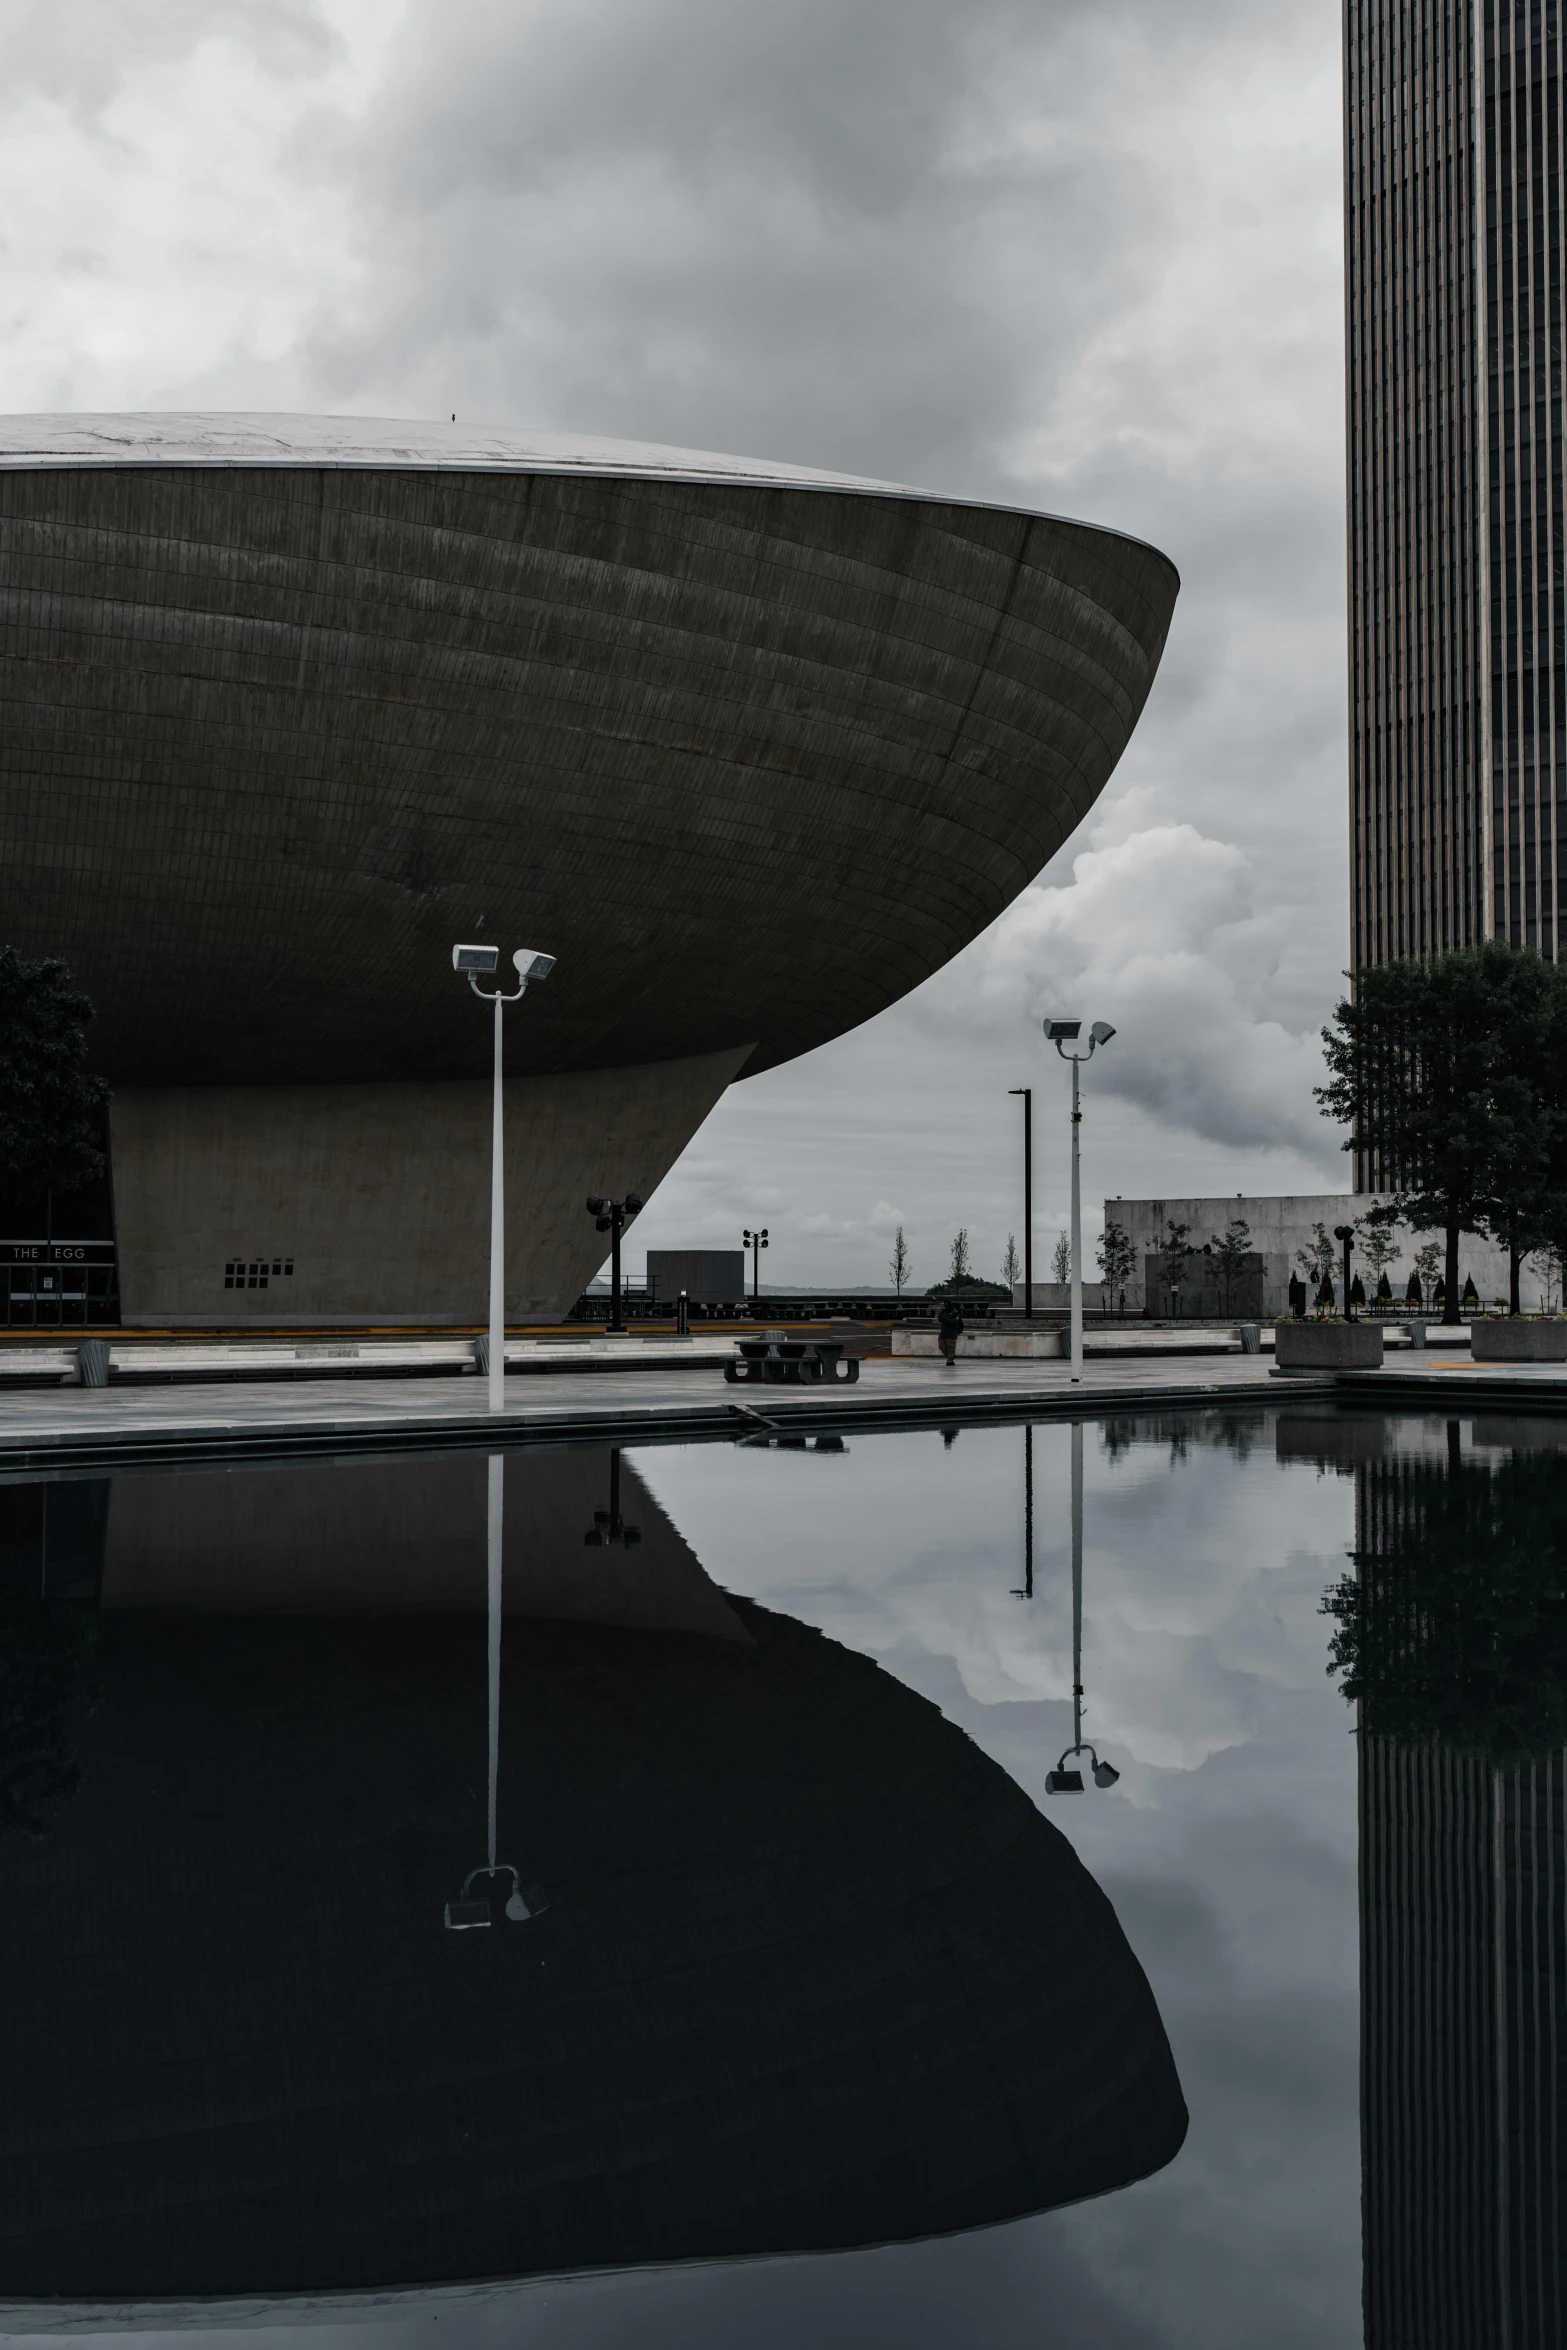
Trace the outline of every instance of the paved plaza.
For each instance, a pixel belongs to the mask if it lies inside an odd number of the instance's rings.
[[[1277,1401],[1281,1385],[1264,1360],[1239,1354],[1209,1359],[1162,1358],[1140,1364],[1090,1360],[1076,1388],[1065,1364],[1025,1362],[961,1366],[951,1373],[939,1364],[867,1361],[857,1385],[796,1387],[728,1386],[718,1365],[680,1370],[537,1373],[508,1379],[504,1414],[488,1414],[478,1380],[453,1376],[83,1388],[31,1389],[0,1397],[0,1467],[37,1467],[211,1452],[335,1451],[416,1444],[479,1443],[502,1433],[504,1441],[640,1441],[770,1433],[772,1427],[937,1424],[945,1420],[1192,1404]],[[1328,1380],[1290,1382],[1291,1387],[1327,1388]]]
[[[537,1373],[508,1379],[504,1413],[490,1415],[476,1379],[428,1376],[29,1389],[0,1397],[0,1470],[31,1471],[218,1454],[324,1453],[452,1444],[688,1441],[842,1427],[906,1426],[1127,1410],[1275,1405],[1305,1393],[1336,1396],[1347,1404],[1449,1410],[1527,1408],[1567,1414],[1567,1367],[1477,1366],[1460,1357],[1396,1357],[1377,1372],[1283,1378],[1263,1358],[1234,1355],[1090,1360],[1076,1386],[1065,1364],[1029,1362],[961,1365],[954,1371],[922,1362],[868,1360],[855,1386],[739,1387],[726,1384],[716,1361],[675,1370]]]

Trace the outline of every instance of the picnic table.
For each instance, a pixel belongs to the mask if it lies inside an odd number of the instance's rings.
[[[817,1338],[771,1338],[739,1339],[735,1360],[725,1364],[724,1375],[728,1383],[807,1384],[816,1382],[853,1383],[859,1379],[859,1356],[849,1352],[844,1340]]]

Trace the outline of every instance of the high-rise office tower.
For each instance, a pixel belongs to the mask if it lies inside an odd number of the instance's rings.
[[[1473,943],[1490,935],[1557,954],[1559,844],[1567,833],[1567,597],[1564,593],[1563,377],[1566,114],[1561,57],[1565,0],[1345,0],[1348,503],[1353,954],[1356,967]]]

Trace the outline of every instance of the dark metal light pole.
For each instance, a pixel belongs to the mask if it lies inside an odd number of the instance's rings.
[[[1350,1294],[1351,1249],[1355,1230],[1354,1225],[1341,1225],[1334,1228],[1334,1236],[1342,1243],[1343,1269],[1344,1308],[1346,1320],[1354,1318]]]
[[[768,1228],[761,1228],[754,1232],[748,1229],[743,1231],[743,1243],[750,1248],[753,1256],[753,1282],[752,1300],[753,1306],[759,1301],[759,1252],[769,1246]]]
[[[609,1334],[626,1334],[623,1310],[621,1264],[621,1239],[624,1226],[640,1212],[644,1204],[640,1195],[628,1194],[620,1201],[592,1195],[586,1201],[587,1211],[595,1216],[597,1231],[611,1233],[611,1313],[607,1328]]]
[[[1024,1203],[1025,1211],[1024,1262],[1025,1318],[1031,1321],[1033,1308],[1032,1237],[1032,1088],[1012,1088],[1011,1094],[1020,1095],[1024,1102]]]

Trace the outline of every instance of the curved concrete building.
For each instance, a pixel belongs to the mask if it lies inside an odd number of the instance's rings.
[[[481,1299],[487,1211],[489,1021],[448,967],[455,938],[548,948],[559,969],[509,1022],[510,1315],[527,1319],[567,1308],[603,1253],[580,1201],[589,1190],[650,1192],[728,1083],[806,1051],[885,1008],[987,927],[1075,830],[1110,776],[1151,688],[1179,583],[1164,556],[1118,533],[881,484],[686,452],[364,420],[171,415],[0,418],[0,937],[68,962],[98,1005],[93,1058],[111,1082],[115,1204],[127,1321],[467,1319]],[[264,1289],[231,1287],[235,1262],[291,1265]]]

